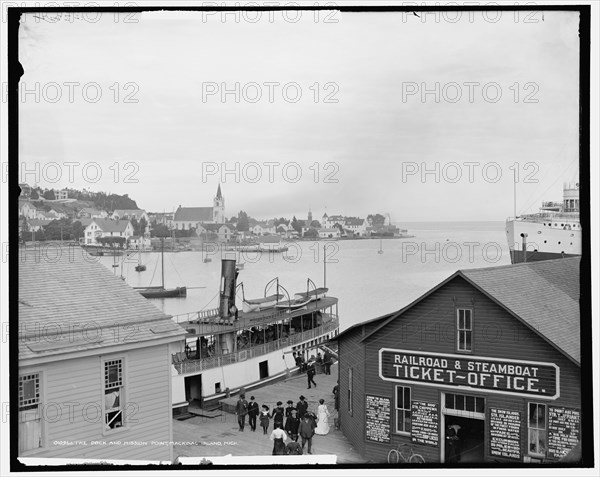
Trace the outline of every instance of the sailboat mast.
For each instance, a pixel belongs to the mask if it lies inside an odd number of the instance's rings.
[[[161,280],[162,288],[164,288],[164,238],[162,238],[161,241]]]

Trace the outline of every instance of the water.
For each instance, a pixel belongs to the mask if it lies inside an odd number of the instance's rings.
[[[308,277],[318,286],[323,286],[324,275],[323,258],[323,246],[327,246],[326,283],[330,295],[339,298],[340,329],[343,330],[357,323],[401,309],[459,269],[495,266],[510,264],[510,256],[505,237],[504,222],[419,222],[397,224],[416,237],[407,239],[353,240],[330,242],[298,242],[290,245],[288,252],[281,254],[268,254],[244,253],[241,260],[245,265],[238,278],[238,284],[243,281],[246,298],[260,298],[264,296],[264,287],[272,278],[279,277],[279,283],[291,294],[306,291]],[[165,252],[165,287],[188,286],[187,298],[152,299],[153,303],[167,314],[174,315],[218,307],[218,297],[221,269],[220,254],[211,255],[212,262],[203,263],[206,254],[199,252]],[[142,261],[147,267],[146,272],[135,272],[139,257],[115,257],[119,267],[113,269],[118,276],[122,270],[128,284],[135,286],[160,285],[160,252],[142,253]],[[102,256],[99,260],[112,271],[115,258]],[[223,258],[236,258],[234,252],[223,252]],[[267,294],[275,293],[274,285]],[[383,253],[378,254],[381,245]]]

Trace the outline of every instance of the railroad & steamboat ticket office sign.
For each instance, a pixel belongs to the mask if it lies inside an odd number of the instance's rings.
[[[464,355],[418,352],[407,350],[383,348],[379,350],[379,375],[382,380],[449,388],[469,388],[491,392],[549,399],[559,398],[559,367],[552,363],[512,360]]]

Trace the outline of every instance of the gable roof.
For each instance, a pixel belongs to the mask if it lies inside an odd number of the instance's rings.
[[[180,206],[175,213],[174,221],[194,221],[198,222],[211,221],[213,220],[213,207],[182,207]]]
[[[552,344],[561,350],[575,361],[580,364],[580,309],[579,305],[580,293],[580,257],[524,263],[510,266],[465,270],[460,271],[464,277],[488,296],[518,317]]]
[[[108,219],[94,218],[93,220],[103,232],[125,232],[126,228],[130,223],[130,221],[126,219],[124,220],[114,220]]]
[[[356,218],[347,218],[346,221],[345,225],[347,226],[351,225],[360,226],[364,224],[364,219]]]
[[[407,306],[383,319],[381,324],[364,337],[361,341],[365,340],[418,303],[457,277],[461,277],[576,363],[580,365],[580,310],[579,305],[580,257],[569,258],[465,270],[459,270]]]
[[[118,215],[121,217],[125,215],[129,215],[130,216],[134,215],[137,217],[147,213],[144,209],[115,209],[113,213]]]
[[[37,260],[33,250],[20,250],[23,259],[19,262],[18,284],[19,306],[18,310],[19,334],[19,359],[45,358],[85,350],[98,348],[98,352],[106,352],[104,348],[132,343],[149,342],[166,338],[176,341],[185,335],[185,330],[173,322],[170,317],[162,312],[100,263],[90,259],[81,248],[75,248],[72,253],[63,253],[55,260]],[[39,338],[42,329],[43,339]]]

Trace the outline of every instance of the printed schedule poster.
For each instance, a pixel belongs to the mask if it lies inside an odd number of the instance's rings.
[[[391,403],[391,398],[366,395],[366,439],[372,441],[382,443],[391,443],[390,435]]]

